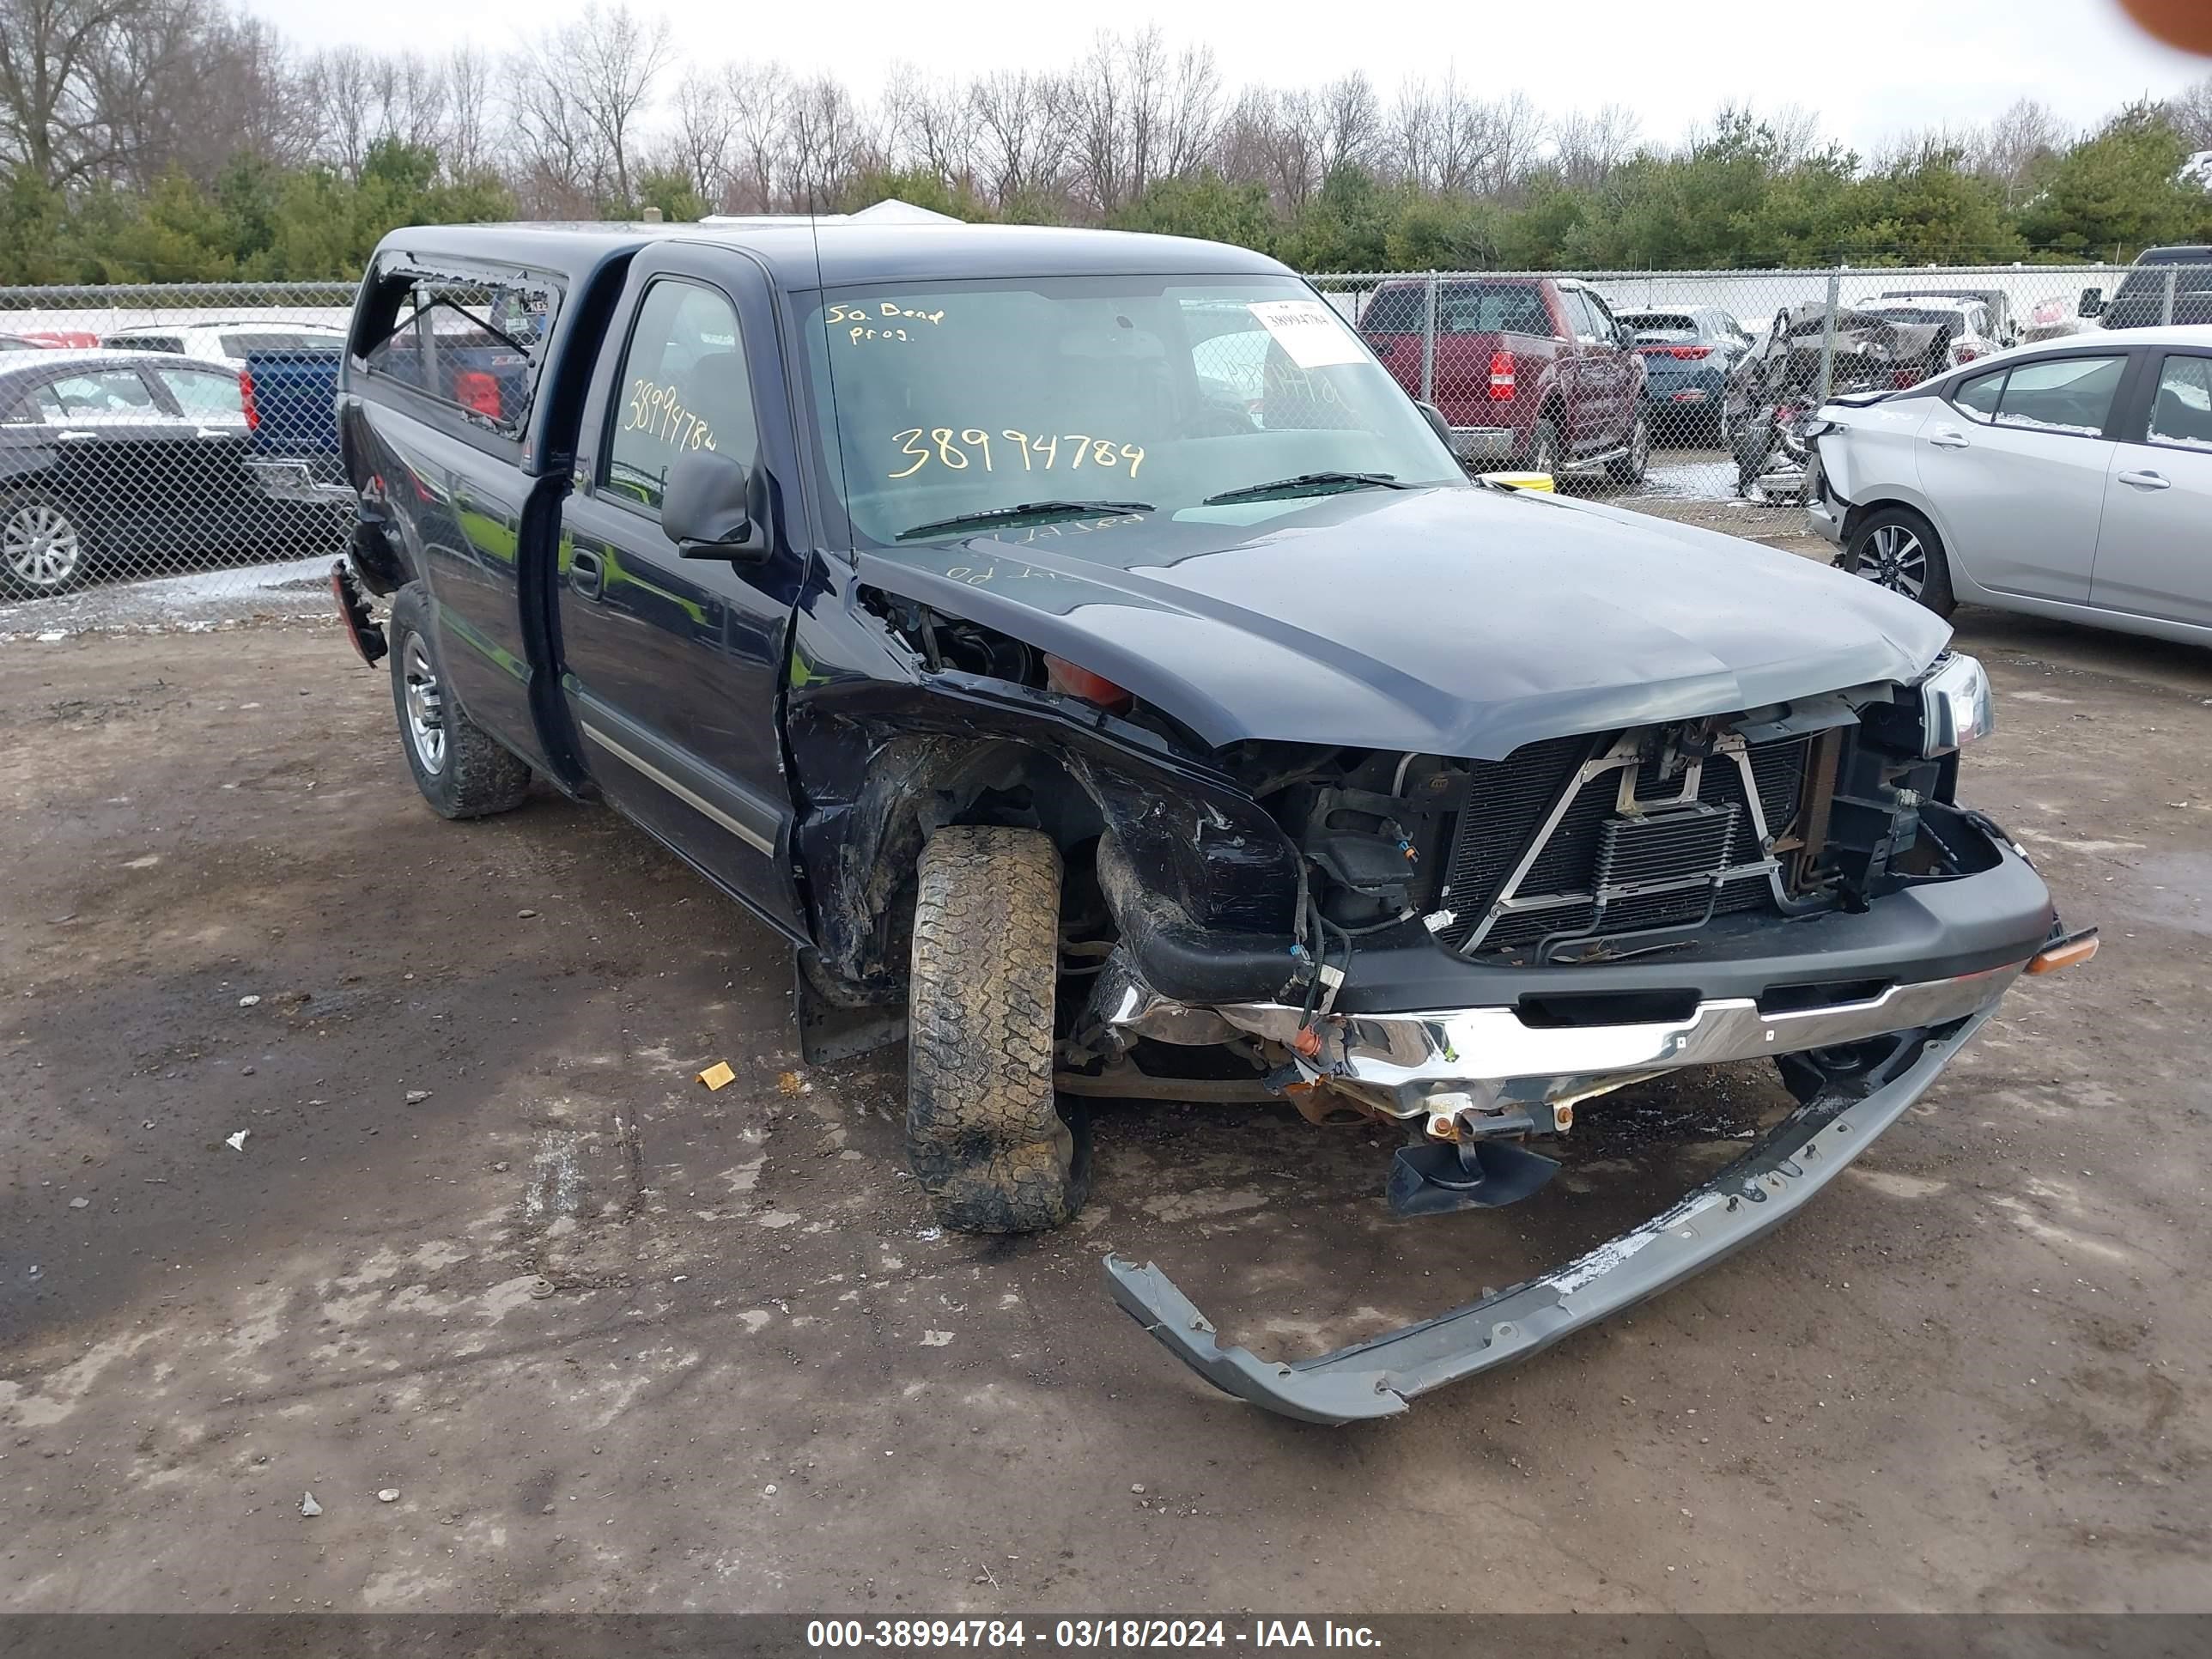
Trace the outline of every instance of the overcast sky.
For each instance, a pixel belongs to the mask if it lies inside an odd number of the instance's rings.
[[[1231,89],[1249,81],[1309,85],[1363,67],[1387,95],[1406,75],[1455,69],[1462,82],[1492,95],[1519,88],[1549,112],[1620,102],[1638,112],[1646,140],[1673,142],[1724,97],[1814,109],[1826,132],[1866,151],[1903,128],[1985,120],[2022,95],[2041,98],[2069,122],[2088,123],[2137,94],[2164,95],[2212,70],[2212,63],[2155,45],[2125,20],[2113,0],[1718,0],[1687,6],[1652,0],[1582,0],[1580,4],[1478,5],[1463,0],[1318,4],[1313,0],[1203,0],[1202,3],[1132,9],[1024,0],[839,0],[833,4],[732,6],[727,0],[632,0],[633,10],[669,17],[683,64],[774,58],[805,71],[834,70],[857,93],[874,93],[890,65],[905,61],[930,74],[962,75],[1005,67],[1058,68],[1078,55],[1101,26],[1131,30],[1158,21],[1172,40],[1211,43]],[[582,0],[380,0],[374,8],[333,5],[327,0],[247,0],[301,44],[438,49],[467,40],[502,51],[581,9]]]

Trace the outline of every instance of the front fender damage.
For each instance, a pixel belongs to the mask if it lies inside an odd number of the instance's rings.
[[[901,994],[912,877],[923,842],[939,826],[958,821],[1013,821],[1046,830],[1065,851],[1094,841],[1115,849],[1141,890],[1193,923],[1231,935],[1289,936],[1297,881],[1297,854],[1267,813],[1221,775],[1182,757],[1156,732],[1100,714],[1086,718],[1059,698],[1024,687],[949,670],[909,682],[849,681],[794,690],[788,702],[787,735],[805,805],[797,833],[801,866],[808,871],[817,951],[823,965],[850,987],[888,1000]]]

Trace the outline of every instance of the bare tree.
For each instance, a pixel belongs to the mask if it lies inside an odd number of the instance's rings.
[[[848,90],[832,76],[823,75],[793,88],[784,116],[779,187],[785,199],[809,212],[830,211],[852,173],[866,158],[860,115]]]
[[[1560,181],[1571,187],[1586,188],[1600,185],[1634,152],[1640,123],[1633,112],[1620,105],[1607,104],[1592,115],[1576,111],[1553,123],[1552,134],[1554,161]]]
[[[320,116],[316,152],[319,158],[343,172],[349,178],[358,179],[368,152],[376,136],[371,93],[377,70],[371,54],[359,46],[349,45],[316,54],[307,66],[312,100]]]
[[[622,3],[607,11],[588,3],[579,20],[554,30],[517,59],[511,73],[516,129],[531,169],[572,192],[586,190],[626,210],[631,203],[632,160],[639,127],[653,86],[672,60],[672,46],[665,17],[643,23]]]
[[[2037,100],[2022,98],[1963,145],[1976,171],[2001,185],[2008,206],[2019,206],[2031,193],[2031,176],[2038,163],[2056,154],[2070,141],[2071,134],[2051,110]],[[2199,84],[2209,105],[2212,105],[2212,76]]]
[[[776,206],[779,184],[790,172],[787,155],[793,78],[781,64],[773,62],[740,62],[726,66],[721,79],[732,118],[731,176],[721,205],[739,211],[766,212]]]
[[[1328,89],[1249,88],[1241,94],[1226,123],[1221,142],[1223,165],[1229,176],[1261,181],[1278,206],[1294,213],[1304,208],[1331,167],[1345,160],[1363,159],[1381,119],[1366,82],[1355,77]]]
[[[1186,178],[1214,157],[1223,124],[1221,75],[1212,47],[1203,45],[1186,47],[1176,56],[1160,113],[1156,176],[1170,178]]]
[[[125,35],[150,21],[148,0],[0,0],[0,158],[50,185],[59,186],[94,176],[118,159],[119,149],[103,96],[102,70]]]
[[[1425,191],[1449,194],[1471,191],[1484,181],[1500,137],[1492,107],[1462,93],[1453,73],[1447,71],[1437,84],[1413,77],[1402,83],[1388,122],[1385,149],[1389,165],[1399,177]]]
[[[377,58],[371,82],[377,139],[433,149],[444,128],[447,106],[447,87],[442,66],[416,52],[410,51]]]
[[[1139,117],[1134,107],[1139,95],[1129,71],[1125,38],[1102,30],[1065,85],[1084,188],[1098,213],[1110,215],[1129,199]]]
[[[1379,99],[1364,71],[1354,70],[1322,88],[1312,108],[1316,158],[1322,179],[1341,167],[1371,165],[1376,161],[1382,136],[1382,114]]]
[[[976,164],[992,200],[1001,208],[1019,198],[1034,198],[1058,187],[1065,161],[1064,131],[1057,113],[1066,100],[1062,87],[1050,76],[1028,70],[1001,70],[977,79],[969,86],[968,110],[976,131]]]
[[[718,78],[695,68],[678,85],[674,97],[673,125],[668,137],[672,157],[702,201],[719,204],[728,186],[737,113]]]
[[[1505,197],[1521,187],[1548,135],[1549,121],[1524,93],[1517,90],[1484,107],[1484,126],[1486,140],[1484,158],[1478,170],[1478,187],[1492,197]]]
[[[520,173],[524,200],[532,212],[562,215],[593,214],[609,169],[604,148],[583,107],[571,74],[561,62],[557,44],[550,42],[520,55],[509,65],[507,79],[511,106],[513,163]]]
[[[495,159],[494,114],[490,63],[483,52],[471,44],[465,44],[451,51],[443,70],[447,95],[445,130],[441,141],[441,158],[449,177],[458,179],[473,179],[491,167]]]
[[[902,63],[892,65],[883,99],[882,137],[897,163],[931,172],[951,184],[968,186],[975,179],[978,135],[970,112],[967,89],[956,82],[928,75],[912,65]]]
[[[2212,150],[2212,74],[2198,79],[2166,102],[2165,108],[2193,151]]]

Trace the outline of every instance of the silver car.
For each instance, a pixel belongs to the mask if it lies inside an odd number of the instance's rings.
[[[2189,641],[2212,642],[2212,325],[2180,325],[2098,332],[2017,348],[1952,370],[1904,392],[1838,399],[1820,410],[1807,494],[1814,526],[1841,550],[1836,562],[1947,616],[1962,601]]]

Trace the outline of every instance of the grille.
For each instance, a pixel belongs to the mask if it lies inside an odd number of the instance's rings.
[[[1448,905],[1457,917],[1437,938],[1456,949],[1477,927],[1572,774],[1610,740],[1582,737],[1527,744],[1500,762],[1474,763],[1468,805],[1461,817],[1449,866]],[[1617,824],[1618,774],[1607,773],[1584,784],[1516,889],[1528,896],[1593,890],[1610,827]],[[1777,835],[1792,820],[1802,789],[1812,739],[1794,737],[1751,749],[1751,764],[1769,833]],[[1686,827],[1647,846],[1632,837],[1615,842],[1616,857],[1636,840],[1634,874],[1615,874],[1615,880],[1646,880],[1717,866],[1710,842]],[[1616,900],[1605,909],[1604,931],[1607,934],[1694,921],[1705,913],[1708,895],[1701,887]],[[1483,950],[1528,945],[1553,933],[1578,931],[1593,924],[1595,905],[1581,904],[1503,915],[1485,937]],[[1745,862],[1757,857],[1741,771],[1732,762],[1704,766],[1698,799],[1703,806],[1735,810],[1734,858]],[[1767,881],[1760,875],[1726,883],[1715,907],[1717,915],[1753,908],[1766,901]],[[1659,793],[1655,762],[1646,764],[1639,793]],[[1685,823],[1713,822],[1704,815],[1684,815]]]

